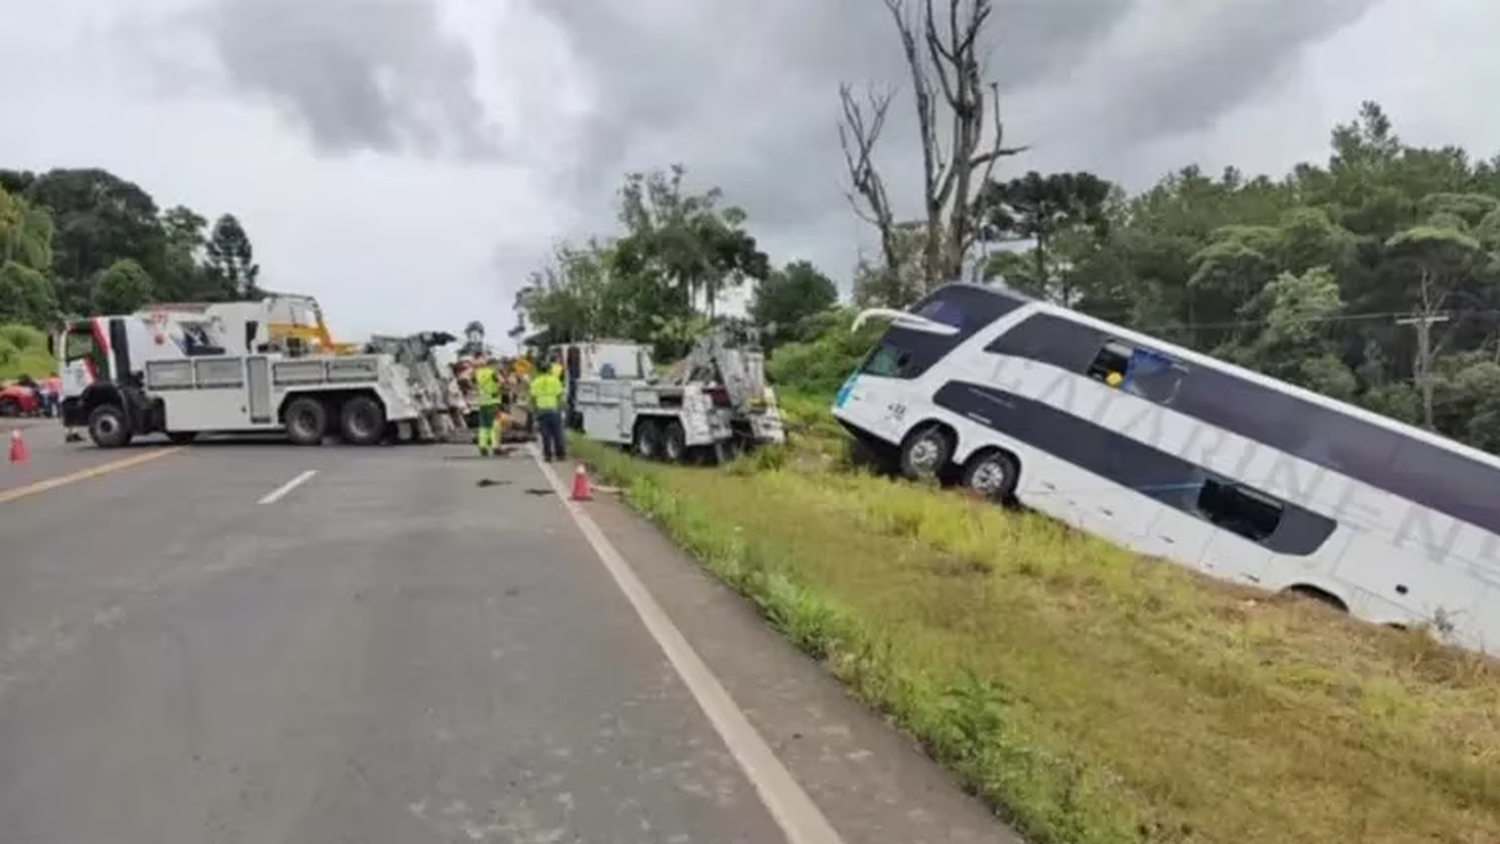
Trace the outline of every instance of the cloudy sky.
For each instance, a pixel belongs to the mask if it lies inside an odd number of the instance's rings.
[[[683,161],[696,185],[718,184],[751,214],[752,229],[778,262],[807,257],[843,281],[866,236],[845,205],[835,119],[840,80],[902,81],[890,20],[877,0],[52,0],[4,0],[5,47],[0,50],[0,168],[103,166],[149,190],[160,203],[240,216],[254,241],[267,287],[317,294],[339,335],[449,328],[478,317],[497,335],[512,324],[511,294],[557,239],[613,230],[611,194],[625,170]],[[993,73],[1002,84],[1008,139],[1034,147],[1015,168],[1086,169],[1135,187],[1187,162],[1271,172],[1323,154],[1330,125],[1351,118],[1363,98],[1381,100],[1408,141],[1463,144],[1486,156],[1499,151],[1500,5],[1492,0],[997,0]],[[915,140],[906,120],[891,126],[884,148],[889,179],[904,201],[913,198]]]

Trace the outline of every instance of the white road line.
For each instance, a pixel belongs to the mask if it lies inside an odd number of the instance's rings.
[[[262,505],[274,503],[310,479],[317,474],[317,470],[306,470],[266,495],[257,502]]]
[[[714,675],[667,616],[626,561],[582,508],[570,499],[569,491],[533,446],[530,453],[588,543],[614,579],[701,708],[783,832],[789,844],[843,844],[827,818],[790,774]]]

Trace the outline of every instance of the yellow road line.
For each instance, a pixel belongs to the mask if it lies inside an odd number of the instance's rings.
[[[0,491],[0,505],[5,503],[77,482],[123,470],[162,458],[181,451],[183,447],[170,447],[151,451],[88,468],[69,474],[34,482],[14,489]]]

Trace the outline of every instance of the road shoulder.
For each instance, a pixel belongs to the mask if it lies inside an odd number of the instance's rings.
[[[641,520],[611,495],[586,505],[591,516],[781,760],[846,840],[874,844],[943,841],[1018,844],[1022,839],[1004,827],[980,802],[967,795],[909,739],[845,693],[838,681],[770,629],[744,600],[713,578],[651,525]]]

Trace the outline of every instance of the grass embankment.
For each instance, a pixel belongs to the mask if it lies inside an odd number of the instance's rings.
[[[1500,672],[1474,657],[1436,646],[1420,634],[1370,628],[1303,602],[1276,600],[1219,585],[1170,564],[1153,563],[1037,516],[1012,514],[965,498],[839,470],[839,433],[820,401],[785,401],[801,437],[795,451],[769,451],[720,471],[642,463],[594,443],[577,447],[603,476],[626,487],[627,499],[723,579],[756,602],[773,625],[924,744],[961,779],[1037,842],[1206,842],[1213,844],[1500,842]]]
[[[23,375],[29,375],[38,379],[46,376],[56,365],[47,351],[46,335],[38,329],[18,324],[0,324],[0,383],[7,383]]]

